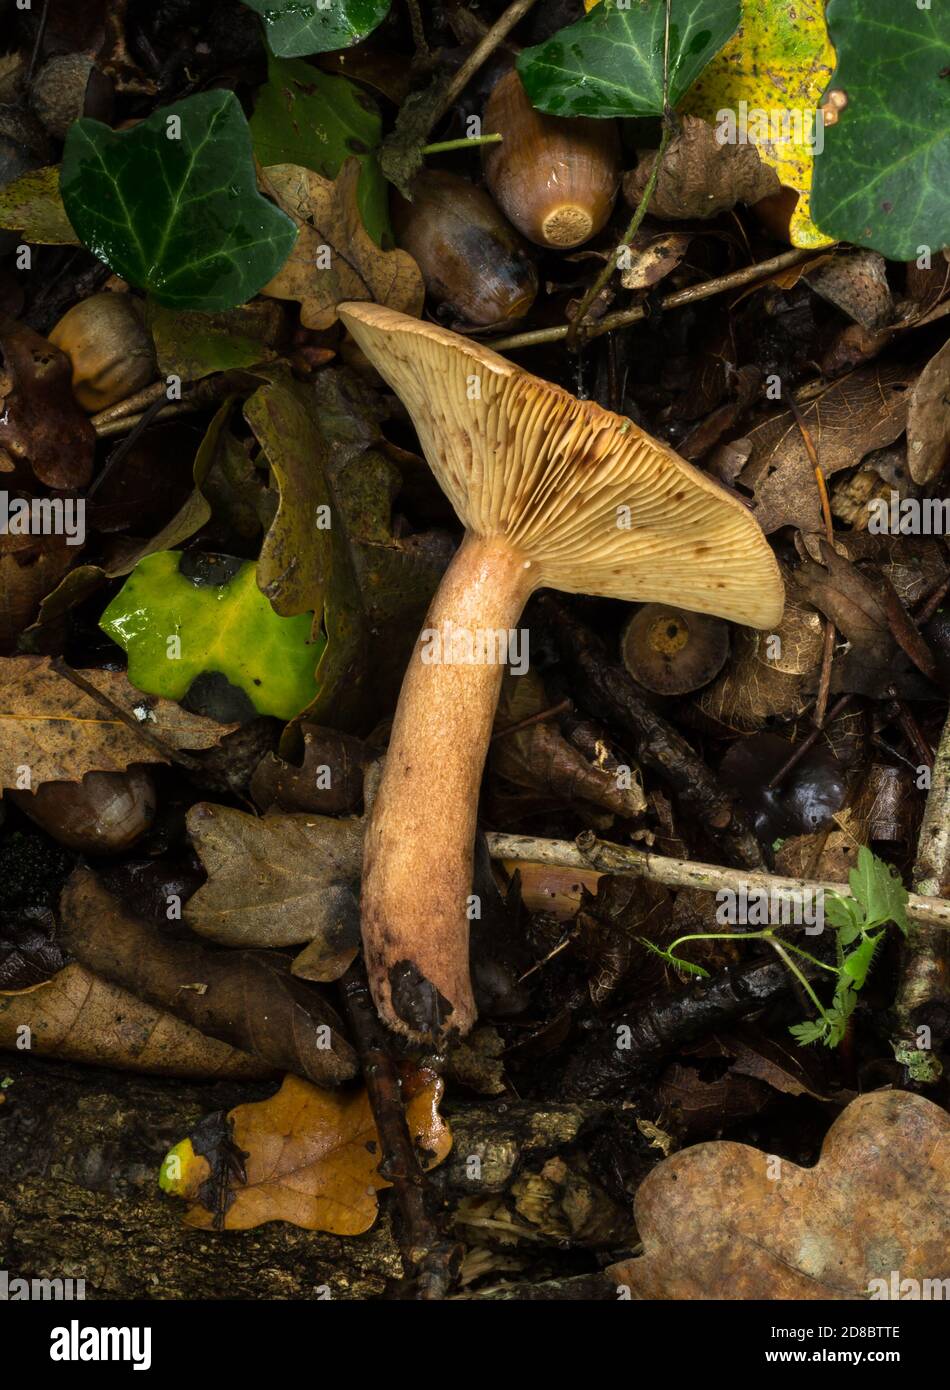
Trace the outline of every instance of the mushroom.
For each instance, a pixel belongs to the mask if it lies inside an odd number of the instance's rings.
[[[622,637],[621,648],[624,664],[634,679],[653,692],[666,695],[685,694],[706,685],[719,674],[729,654],[729,631],[723,622],[706,614],[691,613],[663,604],[645,604],[630,620]]]
[[[529,374],[485,347],[443,329],[377,305],[351,302],[339,306],[340,317],[365,355],[402,400],[412,419],[426,458],[466,528],[465,538],[441,581],[405,674],[383,773],[363,845],[362,932],[371,990],[386,1024],[412,1040],[441,1043],[468,1031],[475,1017],[468,962],[469,917],[478,913],[470,898],[478,795],[504,665],[525,634],[516,630],[526,600],[540,587],[644,601],[669,602],[757,627],[772,627],[782,615],[783,589],[778,566],[756,522],[742,503],[631,422]]]

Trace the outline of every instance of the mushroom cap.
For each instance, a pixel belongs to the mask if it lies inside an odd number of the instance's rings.
[[[630,421],[528,373],[487,348],[444,329],[372,303],[350,302],[339,305],[338,314],[366,356],[404,403],[414,423],[426,459],[466,528],[480,536],[502,536],[535,571],[535,586],[630,600],[667,603],[759,628],[771,628],[783,615],[784,591],[777,563],[756,521],[743,503]]]
[[[626,626],[621,641],[621,651],[624,663],[631,676],[649,690],[666,695],[681,695],[701,688],[719,674],[729,654],[729,628],[720,620],[707,614],[687,612],[669,605],[650,603],[640,608]]]

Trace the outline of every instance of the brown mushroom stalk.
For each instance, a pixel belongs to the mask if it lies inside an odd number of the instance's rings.
[[[478,793],[504,666],[525,656],[517,626],[528,596],[539,586],[639,601],[664,602],[759,627],[772,627],[782,615],[783,591],[777,564],[758,526],[744,505],[633,423],[526,373],[482,346],[435,326],[369,303],[340,305],[341,318],[369,360],[401,398],[412,418],[427,460],[466,528],[466,536],[431,606],[405,676],[379,791],[371,813],[364,851],[362,930],[369,979],[379,1012],[388,1025],[414,1040],[443,1042],[470,1029],[475,1017],[468,967],[469,920],[478,910],[470,898]]]

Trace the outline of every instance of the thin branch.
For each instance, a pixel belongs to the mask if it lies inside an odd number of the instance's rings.
[[[488,30],[457,71],[448,86],[432,120],[430,129],[444,116],[464,90],[473,76],[536,2],[536,0],[515,0]]]
[[[493,832],[487,836],[491,858],[516,862],[539,862],[559,867],[583,869],[645,878],[675,888],[690,888],[713,892],[724,889],[739,893],[770,892],[779,902],[800,903],[802,893],[822,890],[849,897],[851,888],[846,884],[778,876],[764,871],[739,869],[668,857],[599,840],[587,831],[574,842]],[[911,893],[908,900],[907,915],[912,923],[950,928],[950,900]],[[950,805],[950,741],[948,737],[946,753],[948,782],[946,792],[948,809]],[[950,824],[943,829],[950,848]]]
[[[797,248],[758,263],[670,294],[660,301],[660,310],[682,307],[728,291],[753,285],[759,280],[766,282],[775,275],[794,266],[826,256],[828,251],[817,253],[807,249]],[[485,346],[500,352],[561,341],[568,336],[569,325],[558,325],[553,327],[529,331],[485,342]],[[650,315],[651,310],[640,305],[605,316],[587,330],[587,337],[592,338],[642,321]]]

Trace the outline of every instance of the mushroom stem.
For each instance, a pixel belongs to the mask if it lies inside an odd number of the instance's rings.
[[[385,765],[365,838],[362,895],[362,928],[368,978],[380,1015],[391,1028],[415,1040],[444,1040],[452,1031],[462,1035],[474,1024],[475,1008],[470,985],[468,949],[474,837],[480,784],[504,669],[511,656],[508,640],[539,577],[528,561],[500,537],[482,538],[468,532],[433,601],[404,678]]]

